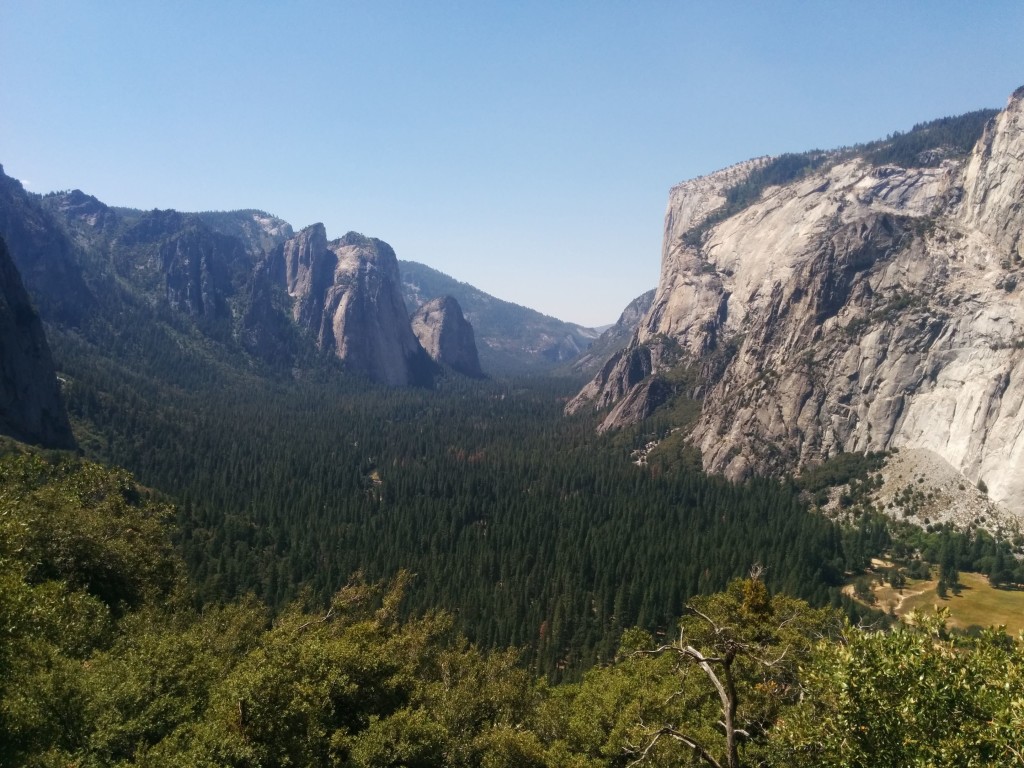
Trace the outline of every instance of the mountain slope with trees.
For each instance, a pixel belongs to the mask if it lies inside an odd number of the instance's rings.
[[[0,433],[33,443],[53,448],[73,448],[75,443],[64,407],[42,323],[25,290],[19,273],[9,255],[4,240],[0,238],[0,362]]]

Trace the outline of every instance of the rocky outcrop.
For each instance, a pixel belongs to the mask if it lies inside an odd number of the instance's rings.
[[[328,249],[326,231],[323,225],[318,223],[305,228],[278,247],[271,259],[271,274],[273,279],[284,284],[288,293],[293,299],[292,314],[296,323],[309,332],[319,335],[324,309],[324,303],[327,292],[334,282],[334,272],[337,265],[336,256]]]
[[[156,210],[139,215],[108,241],[109,246],[96,249],[101,253],[109,251],[111,262],[124,284],[131,285],[137,295],[145,295],[150,302],[168,307],[173,313],[188,317],[209,334],[226,338],[230,334],[234,318],[231,303],[248,285],[254,262],[239,239],[215,232],[196,216],[171,210]]]
[[[426,384],[432,378],[433,365],[412,332],[401,290],[396,255],[385,242],[350,232],[340,239],[328,242],[323,225],[317,224],[305,229],[276,249],[270,260],[270,274],[282,280],[293,301],[293,316],[300,329],[313,336],[321,349],[330,350],[351,369],[379,382],[391,385]]]
[[[248,287],[246,300],[238,323],[237,338],[243,349],[256,358],[278,368],[292,367],[296,359],[301,353],[306,342],[300,335],[290,315],[291,300],[281,285],[273,282],[265,269],[256,269]]]
[[[248,256],[238,240],[215,233],[202,226],[189,226],[159,244],[159,257],[164,278],[165,298],[172,309],[197,318],[230,320],[231,315],[228,302],[247,275],[250,265]]]
[[[984,480],[991,496],[1024,514],[1024,341],[1024,275],[1021,236],[1024,223],[1024,95],[1020,91],[987,127],[970,156],[927,168],[877,166],[850,156],[784,185],[767,188],[754,203],[732,215],[694,229],[722,197],[708,178],[675,188],[669,202],[660,282],[653,306],[631,342],[570,405],[614,407],[603,423],[606,428],[626,423],[651,409],[636,402],[658,397],[648,382],[680,364],[699,368],[703,411],[689,439],[701,449],[706,469],[733,477],[798,467],[839,452],[907,448],[931,450],[973,481]]]
[[[992,249],[990,255],[1001,262],[1007,259],[1012,263],[1019,263],[1024,257],[1024,242],[1022,238],[1022,221],[1024,217],[1024,117],[1024,87],[1014,93],[1007,108],[987,126],[972,155],[962,180],[963,202],[958,208],[965,230],[977,232],[984,240],[979,245]],[[959,186],[955,191],[959,197]]]
[[[112,209],[94,197],[76,189],[69,192],[51,194],[46,196],[45,201],[49,208],[56,211],[63,219],[96,233],[107,233],[113,231],[121,221],[120,216]]]
[[[256,258],[261,257],[294,236],[293,229],[289,223],[263,211],[253,209],[224,212],[204,212],[195,215],[204,223],[218,233],[236,238],[242,242],[248,252]]]
[[[62,400],[50,352],[39,317],[32,305],[4,242],[0,238],[0,432],[21,441],[53,448],[74,449],[75,442]]]
[[[416,307],[436,298],[449,295],[458,301],[465,317],[472,325],[482,368],[492,375],[520,375],[524,373],[549,371],[585,352],[600,335],[599,331],[549,317],[531,309],[502,300],[425,265],[408,261],[399,261],[406,306]]]
[[[622,312],[616,323],[601,335],[609,335],[630,334],[637,328],[648,313],[653,305],[656,289],[651,289],[630,302]]]
[[[626,347],[617,352],[609,359],[595,376],[566,407],[566,411],[571,414],[591,405],[599,409],[610,408],[628,398],[632,404],[625,408],[616,408],[604,420],[598,431],[634,423],[647,415],[664,402],[669,392],[663,388],[653,388],[642,385],[657,371],[667,369],[679,361],[678,349],[669,340],[657,340],[652,343],[640,343],[634,338]]]
[[[634,333],[650,310],[655,296],[654,288],[630,302],[620,315],[616,323],[602,332],[586,352],[572,363],[571,369],[574,373],[592,375],[603,368],[607,361],[628,345]]]
[[[411,324],[413,332],[428,355],[435,361],[467,376],[478,378],[483,376],[479,361],[472,325],[465,318],[459,304],[454,298],[447,296],[426,302],[412,315]]]

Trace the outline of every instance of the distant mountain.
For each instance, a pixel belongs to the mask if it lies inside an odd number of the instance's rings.
[[[61,396],[50,352],[40,319],[32,304],[4,242],[0,238],[0,433],[22,441],[50,448],[75,448],[75,442]]]
[[[95,310],[95,296],[86,284],[81,263],[81,250],[65,231],[55,216],[41,205],[38,196],[28,194],[18,181],[5,175],[0,165],[0,233],[34,303],[44,319],[79,325],[86,321]]]
[[[522,306],[499,299],[430,267],[419,263],[399,260],[406,304],[413,310],[433,299],[449,295],[457,300],[467,320],[472,324],[478,348],[481,367],[486,374],[505,375],[551,371],[584,353],[600,335],[599,331],[559,320]]]
[[[140,346],[126,343],[125,335],[158,335],[160,341],[139,342],[153,354],[165,343],[188,355],[202,354],[217,365],[267,367],[280,373],[333,356],[347,370],[388,385],[429,384],[437,369],[411,329],[411,316],[426,302],[449,295],[472,326],[477,349],[451,368],[471,374],[518,375],[553,371],[583,353],[599,335],[599,331],[564,322],[495,298],[420,264],[399,262],[386,242],[353,233],[329,242],[320,223],[296,233],[289,223],[259,209],[192,213],[112,207],[77,189],[36,196],[0,171],[0,235],[8,237],[12,254],[45,320],[100,349],[128,352]],[[177,367],[167,375],[180,378],[193,366]],[[446,320],[446,338],[457,327]]]
[[[613,355],[626,346],[635,331],[652,306],[656,290],[651,289],[629,303],[620,316],[616,323],[606,328],[585,353],[571,362],[570,369],[574,373],[591,376]]]
[[[17,182],[2,175],[0,179],[0,235],[11,237],[11,251],[38,301],[44,319],[103,354],[109,354],[136,367],[140,356],[168,357],[163,351],[205,356],[218,366],[263,365],[282,373],[300,361],[308,367],[333,356],[348,371],[388,385],[429,384],[435,367],[414,336],[400,291],[396,256],[384,242],[352,233],[328,244],[322,226],[310,228],[322,237],[295,236],[289,224],[258,210],[193,214],[169,210],[143,211],[110,207],[78,190],[39,196],[28,193]],[[306,280],[302,258],[311,259],[313,280]],[[181,365],[165,374],[173,378],[185,375]],[[126,342],[129,336],[149,338],[140,344]]]
[[[397,261],[393,250],[383,241],[350,232],[341,238],[328,242],[323,225],[315,224],[278,246],[269,257],[267,268],[272,281],[284,285],[293,302],[293,318],[303,332],[314,338],[318,348],[330,351],[352,369],[378,382],[391,385],[430,384],[434,366],[412,331],[408,313],[401,294]]]

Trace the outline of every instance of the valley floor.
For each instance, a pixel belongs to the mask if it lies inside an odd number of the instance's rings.
[[[965,630],[975,627],[984,628],[1003,625],[1009,635],[1015,637],[1024,630],[1024,590],[992,587],[985,575],[974,573],[960,573],[959,594],[950,591],[945,599],[937,594],[938,579],[921,580],[908,578],[904,587],[900,589],[893,588],[889,583],[878,583],[873,587],[874,607],[885,612],[904,618],[915,610],[930,614],[941,607],[950,611],[948,625]],[[881,578],[893,564],[875,559],[871,570]],[[851,598],[855,596],[853,584],[844,589]]]

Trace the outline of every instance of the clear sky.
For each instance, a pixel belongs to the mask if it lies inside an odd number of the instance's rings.
[[[1002,105],[1024,78],[1024,1],[973,2],[840,0],[739,2],[555,0],[362,2],[0,0],[0,164],[34,192],[79,188],[112,205],[187,210],[265,209],[299,228],[321,220],[332,238],[353,230],[384,239],[405,259],[426,263],[480,289],[566,320],[593,326],[613,322],[627,302],[657,283],[665,201],[672,184],[749,157],[868,141],[928,119]]]

